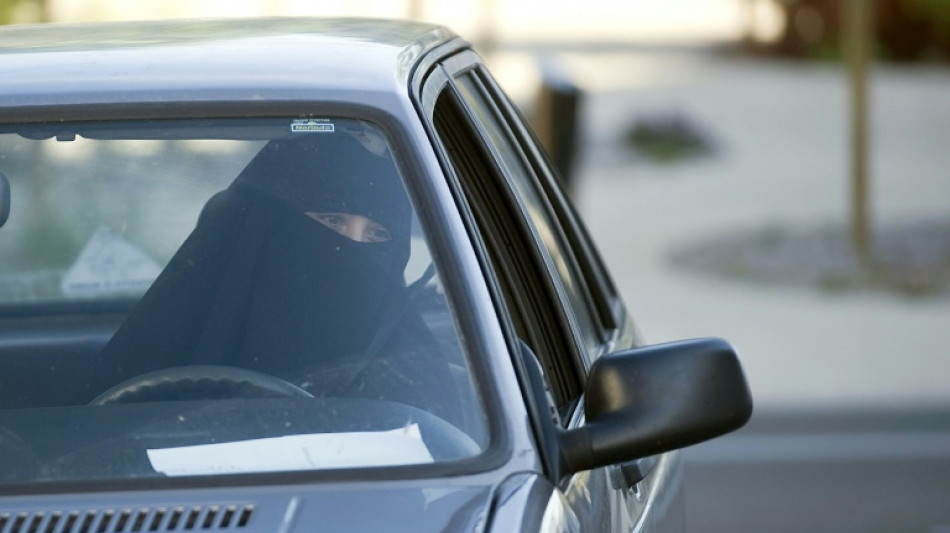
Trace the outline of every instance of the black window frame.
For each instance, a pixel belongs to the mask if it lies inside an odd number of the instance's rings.
[[[482,65],[475,65],[466,71],[457,73],[455,77],[471,76],[475,78],[480,94],[492,108],[518,155],[530,188],[537,194],[559,249],[569,271],[572,284],[576,285],[574,295],[581,301],[576,303],[569,294],[570,290],[561,282],[562,276],[553,264],[546,265],[548,273],[557,279],[564,306],[577,313],[585,313],[590,318],[590,331],[584,331],[577,320],[571,319],[576,337],[584,341],[581,373],[585,375],[594,360],[608,351],[613,345],[622,320],[622,305],[612,284],[584,229],[558,182],[548,158],[521,115]],[[526,219],[533,225],[535,220],[525,212]],[[539,246],[545,246],[536,235],[535,240]]]
[[[591,236],[562,184],[564,183],[550,157],[533,131],[527,126],[528,122],[517,107],[505,94],[491,75],[486,69],[478,69],[488,91],[492,93],[502,112],[512,126],[514,136],[520,144],[548,201],[553,214],[560,225],[568,246],[575,252],[575,265],[588,290],[591,308],[597,313],[605,340],[611,339],[624,325],[625,312],[617,289],[593,243]]]
[[[548,378],[559,410],[565,413],[572,409],[583,391],[583,375],[577,365],[579,351],[565,314],[560,312],[562,304],[550,277],[533,275],[547,268],[522,214],[513,190],[499,167],[480,131],[472,127],[475,121],[450,80],[442,89],[434,106],[433,118],[439,146],[443,149],[476,228],[477,236],[487,257],[488,268],[493,275],[493,282],[499,290],[500,307],[514,335],[537,355]],[[453,121],[445,122],[444,106],[452,106]],[[488,169],[490,176],[478,175],[479,169]]]

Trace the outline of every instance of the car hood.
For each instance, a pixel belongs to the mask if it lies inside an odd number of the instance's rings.
[[[477,484],[452,485],[449,481],[429,480],[425,482],[360,482],[286,486],[254,486],[177,490],[104,492],[18,496],[12,495],[0,496],[0,516],[15,517],[6,533],[26,533],[30,531],[58,531],[62,533],[146,531],[160,533],[175,531],[212,531],[229,533],[337,531],[347,533],[369,532],[482,531],[486,522],[493,491],[491,485]]]
[[[298,506],[295,510],[287,509],[287,514],[292,522],[288,531],[296,532],[325,531],[339,531],[349,533],[368,531],[410,532],[433,531],[480,531],[485,521],[491,495],[490,487],[443,487],[417,488],[368,488],[364,487],[348,489],[337,487],[305,494],[291,500],[290,504]]]

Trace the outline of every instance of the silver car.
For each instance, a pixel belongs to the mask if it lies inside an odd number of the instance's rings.
[[[14,27],[0,32],[0,533],[103,533],[189,531],[525,531],[666,531],[683,529],[682,472],[675,450],[737,429],[751,416],[752,402],[735,350],[723,339],[701,339],[645,347],[590,240],[531,131],[468,44],[445,28],[403,21],[287,19]]]

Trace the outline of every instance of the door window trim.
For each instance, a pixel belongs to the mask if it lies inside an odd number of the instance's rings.
[[[442,90],[435,105],[433,118],[440,148],[444,150],[472,218],[477,235],[486,253],[487,269],[494,274],[504,313],[516,338],[527,343],[540,358],[545,371],[549,373],[559,409],[568,410],[581,394],[583,377],[577,366],[577,347],[567,328],[566,315],[558,311],[562,304],[550,277],[533,275],[544,268],[544,259],[539,252],[511,188],[470,115],[455,87],[450,82]],[[448,119],[438,111],[452,105],[455,123],[439,125],[440,120]],[[481,158],[481,167],[459,165],[472,158]],[[479,175],[487,170],[490,176]],[[518,348],[516,340],[511,348]],[[502,226],[509,231],[498,231]]]

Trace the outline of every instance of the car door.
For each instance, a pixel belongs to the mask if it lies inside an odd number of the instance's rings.
[[[461,207],[468,213],[470,232],[482,252],[484,268],[521,377],[525,399],[532,416],[532,427],[547,475],[560,492],[582,531],[682,530],[683,520],[677,461],[669,455],[562,476],[556,432],[583,424],[584,383],[590,364],[605,353],[640,344],[634,329],[582,226],[558,184],[547,161],[519,114],[499,89],[475,53],[465,52],[450,57],[430,73],[421,95],[422,109]]]

